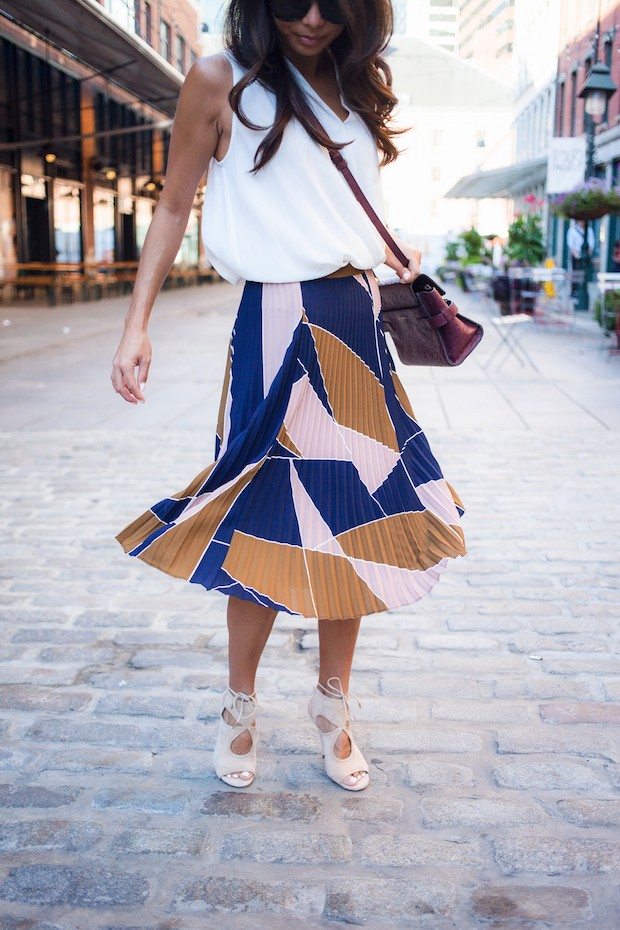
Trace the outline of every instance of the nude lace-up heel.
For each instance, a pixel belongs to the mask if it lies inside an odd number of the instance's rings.
[[[315,687],[308,706],[309,716],[319,730],[324,751],[326,773],[334,782],[344,789],[354,791],[362,790],[369,785],[368,765],[353,739],[350,723],[356,718],[348,705],[351,697],[361,706],[359,701],[355,695],[343,692],[341,680],[337,678],[330,678],[324,691],[321,685]],[[343,730],[350,740],[350,752],[347,758],[341,760],[335,756],[334,749],[337,738]],[[356,772],[365,772],[355,785],[343,784],[345,778]],[[320,715],[334,727],[328,732],[323,732],[317,722]]]
[[[219,727],[214,754],[214,765],[217,776],[228,785],[235,787],[247,787],[253,783],[256,769],[256,744],[258,733],[255,724],[256,711],[258,707],[255,694],[250,695],[227,688],[222,697],[222,708]],[[231,748],[233,741],[245,731],[250,734],[252,743],[250,750],[243,754],[236,754]],[[252,779],[233,778],[232,772],[250,772]],[[232,725],[227,723],[224,718],[225,709],[231,714],[235,721]]]

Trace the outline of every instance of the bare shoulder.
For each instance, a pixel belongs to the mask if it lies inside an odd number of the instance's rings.
[[[224,51],[216,54],[198,59],[192,66],[187,75],[184,86],[190,84],[193,89],[212,94],[223,94],[227,96],[233,85],[233,74],[231,64]]]

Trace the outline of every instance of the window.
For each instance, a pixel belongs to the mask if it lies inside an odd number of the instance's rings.
[[[151,5],[149,2],[145,2],[144,6],[145,18],[145,33],[144,37],[149,45],[153,45],[152,38],[152,16]]]
[[[172,60],[171,35],[171,25],[161,18],[160,23],[160,55],[166,59],[170,64]]]
[[[134,26],[135,32],[137,36],[141,36],[141,31],[140,4],[140,0],[134,0]]]
[[[186,52],[186,46],[185,41],[181,35],[177,34],[176,37],[176,67],[181,73],[185,74]]]
[[[565,96],[565,82],[563,79],[558,87],[557,94],[557,105],[558,109],[557,124],[557,135],[561,137],[564,131],[564,118]]]
[[[434,147],[441,146],[442,142],[442,129],[434,129],[432,135],[432,143]]]
[[[455,15],[451,13],[445,14],[433,14],[431,13],[429,17],[431,22],[455,22]]]
[[[576,125],[576,111],[577,89],[577,69],[574,69],[571,75],[571,95],[570,136],[574,138]]]
[[[436,29],[429,29],[429,36],[438,37],[454,37],[454,33],[446,30]]]
[[[481,148],[486,146],[486,129],[478,129],[476,133],[476,146]]]
[[[441,181],[441,168],[437,166],[433,166],[431,173],[431,179],[433,182],[437,182]]]

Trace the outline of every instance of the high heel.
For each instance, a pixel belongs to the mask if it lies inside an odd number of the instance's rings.
[[[321,690],[322,686],[315,686],[308,707],[309,716],[319,730],[324,751],[326,773],[334,782],[344,789],[354,791],[362,790],[369,785],[368,765],[353,739],[350,723],[356,718],[349,707],[349,699],[353,698],[361,705],[356,696],[348,692],[344,694],[340,678],[329,678],[325,690]],[[335,754],[334,749],[337,739],[342,731],[346,734],[350,743],[350,752],[347,758],[339,759]],[[344,779],[356,772],[364,773],[355,785],[344,784]],[[329,732],[323,732],[317,722],[320,715],[334,727]],[[337,683],[337,688],[331,683]]]
[[[255,694],[250,695],[227,688],[223,694],[219,728],[214,753],[214,765],[217,776],[228,785],[235,787],[248,787],[254,780],[256,768],[256,743],[258,734],[255,725],[257,703]],[[245,731],[249,732],[251,739],[251,749],[242,755],[232,751],[232,742]],[[251,772],[252,779],[235,778],[231,773],[244,771]],[[232,724],[228,724],[223,717],[226,709],[236,721]]]

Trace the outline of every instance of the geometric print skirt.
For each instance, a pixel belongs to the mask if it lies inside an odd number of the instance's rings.
[[[125,551],[168,574],[281,611],[324,619],[348,619],[412,603],[432,590],[448,560],[465,553],[458,498],[445,481],[396,374],[383,330],[378,291],[373,275],[362,275],[280,284],[246,283],[233,330],[219,415],[215,460],[182,491],[154,505],[117,536]]]

